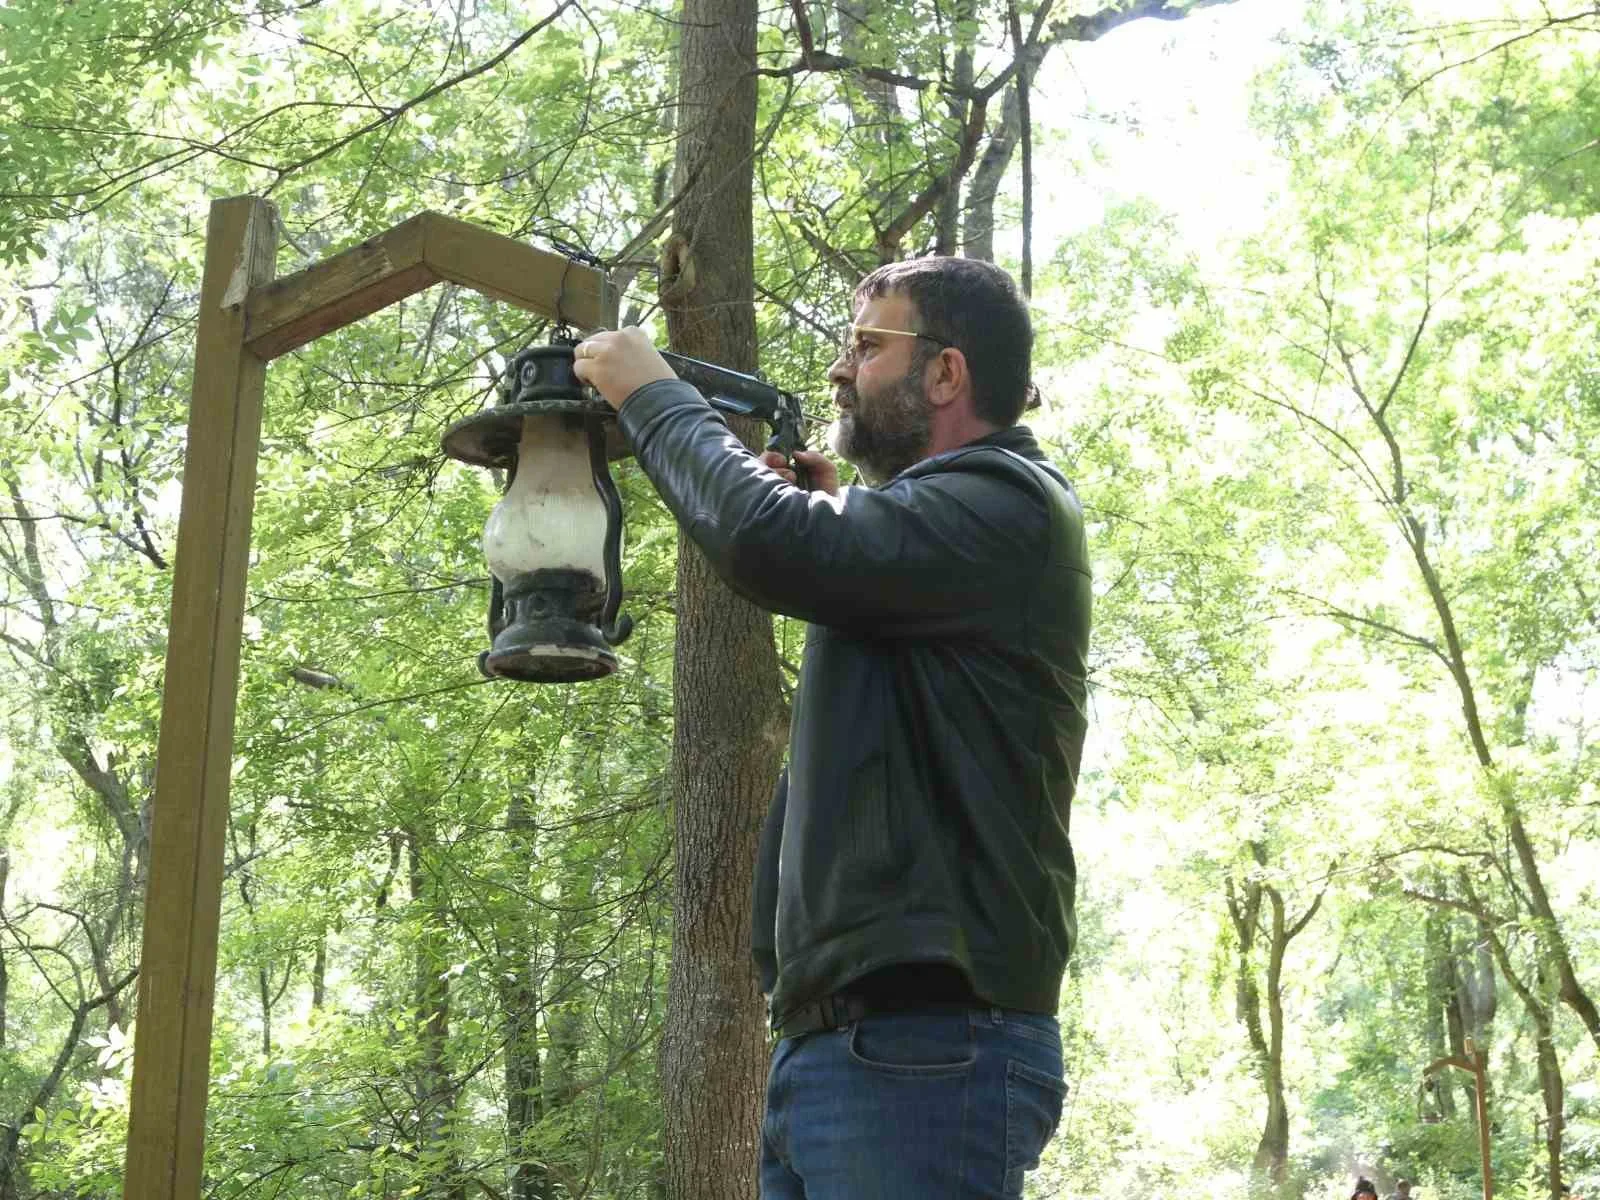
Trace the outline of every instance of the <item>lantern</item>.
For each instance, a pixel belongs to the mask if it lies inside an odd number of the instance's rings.
[[[511,360],[495,406],[451,425],[441,440],[446,455],[473,465],[506,470],[510,481],[484,528],[484,548],[492,579],[488,626],[493,645],[478,658],[484,675],[536,682],[574,682],[605,677],[618,667],[613,649],[631,633],[632,619],[620,615],[622,507],[607,461],[627,454],[610,407],[587,391],[573,374],[574,340],[558,335],[550,344],[526,349]]]
[[[509,472],[509,485],[485,526],[484,547],[492,578],[489,625],[493,645],[478,658],[484,675],[537,682],[574,682],[605,677],[617,668],[612,648],[627,638],[634,623],[620,615],[622,506],[607,463],[630,455],[610,407],[578,381],[573,371],[575,341],[561,330],[549,345],[530,347],[511,360],[496,405],[450,426],[441,440],[445,454],[462,462]],[[788,457],[804,446],[805,421],[800,398],[757,377],[664,351],[661,358],[722,413],[765,419],[775,431],[766,446]],[[796,468],[797,480],[805,487],[803,470]]]

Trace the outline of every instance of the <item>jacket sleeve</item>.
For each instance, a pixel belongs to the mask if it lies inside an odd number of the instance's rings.
[[[846,487],[834,498],[790,486],[751,454],[695,390],[677,380],[648,384],[629,397],[620,411],[621,425],[641,466],[687,533],[730,587],[765,609],[812,622],[884,637],[958,633],[989,606],[1012,601],[1045,564],[1049,549],[1049,502],[1042,480],[1000,451],[960,454],[944,470],[895,481],[883,489]]]

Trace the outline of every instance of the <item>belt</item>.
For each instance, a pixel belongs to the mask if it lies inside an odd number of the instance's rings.
[[[897,964],[853,982],[847,990],[831,993],[806,1003],[773,1020],[773,1030],[780,1039],[841,1028],[872,1015],[920,1010],[965,1010],[986,1005],[972,991],[966,979],[958,969],[941,964]]]
[[[785,1015],[781,1022],[773,1021],[774,1034],[781,1039],[800,1036],[812,1033],[839,1029],[883,1009],[875,1007],[864,997],[847,993],[834,993],[803,1005]]]

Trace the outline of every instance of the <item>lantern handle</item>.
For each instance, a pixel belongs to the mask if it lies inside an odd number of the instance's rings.
[[[491,642],[506,628],[508,622],[505,617],[504,590],[502,582],[491,573],[489,577],[491,587],[488,618],[489,633]],[[488,666],[490,651],[486,650],[478,654],[477,663],[481,674],[490,679],[496,678],[496,674]]]
[[[590,416],[585,422],[589,448],[591,471],[595,487],[606,510],[607,524],[602,550],[605,573],[605,601],[599,625],[601,634],[609,645],[615,646],[626,640],[631,633],[634,623],[630,615],[619,613],[622,595],[621,545],[623,513],[620,497],[609,471],[605,443],[605,431],[600,417]]]

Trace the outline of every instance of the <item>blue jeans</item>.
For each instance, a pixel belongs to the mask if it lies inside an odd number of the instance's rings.
[[[842,1029],[780,1040],[772,1055],[762,1133],[761,1200],[999,1200],[1021,1196],[1024,1172],[1034,1167],[1059,1122],[1065,1091],[1059,1026],[1053,1017],[1006,1010],[949,1008],[869,1016]]]

